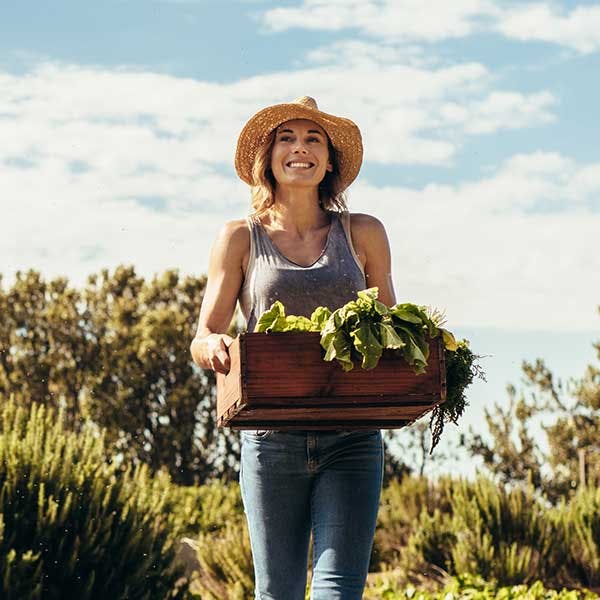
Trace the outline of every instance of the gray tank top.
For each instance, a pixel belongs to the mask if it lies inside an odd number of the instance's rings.
[[[287,315],[300,315],[309,317],[317,306],[327,306],[333,311],[356,297],[357,292],[366,288],[365,275],[351,242],[348,213],[330,212],[331,222],[325,246],[319,258],[310,266],[302,266],[288,259],[276,248],[258,218],[252,216],[247,218],[251,234],[250,253],[246,275],[239,297],[240,307],[246,322],[247,331],[252,332],[259,317],[278,299],[285,307]]]

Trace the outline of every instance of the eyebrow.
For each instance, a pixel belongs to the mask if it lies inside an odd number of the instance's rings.
[[[277,131],[278,134],[286,132],[287,133],[294,133],[294,131],[290,129],[282,129]],[[317,134],[323,136],[323,135],[320,131],[316,130],[308,130],[308,132],[306,133]]]

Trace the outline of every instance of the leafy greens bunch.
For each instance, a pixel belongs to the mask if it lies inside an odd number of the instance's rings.
[[[446,349],[455,350],[457,346],[452,334],[438,325],[427,313],[425,308],[409,303],[397,304],[390,308],[378,300],[378,288],[374,287],[358,292],[357,297],[332,313],[327,307],[317,307],[310,318],[294,315],[286,316],[283,304],[278,300],[260,317],[255,328],[256,332],[312,331],[321,332],[321,345],[325,351],[324,360],[329,361],[336,359],[345,371],[353,370],[355,361],[360,361],[362,369],[373,369],[378,363],[384,349],[400,350],[407,363],[419,374],[425,371],[429,354],[429,339],[442,335]]]
[[[444,319],[441,313],[410,303],[399,303],[389,307],[378,300],[378,288],[374,287],[358,292],[356,299],[333,311],[326,307],[317,307],[310,317],[286,315],[284,305],[278,300],[260,316],[254,332],[319,332],[321,336],[321,345],[325,352],[324,361],[337,360],[345,371],[352,370],[356,361],[365,369],[373,369],[378,363],[384,349],[392,350],[400,353],[416,374],[424,373],[427,366],[430,340],[441,335],[446,352],[447,401],[433,409],[430,424],[432,432],[431,452],[439,441],[445,423],[450,421],[456,424],[467,404],[464,392],[476,374],[485,379],[479,367],[475,362],[478,357],[470,351],[467,340],[456,341],[452,333],[442,327]]]

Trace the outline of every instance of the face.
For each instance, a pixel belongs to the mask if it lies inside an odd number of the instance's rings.
[[[281,124],[277,129],[271,152],[271,169],[276,180],[279,185],[297,186],[305,187],[310,186],[318,186],[325,176],[326,172],[331,172],[333,168],[330,160],[327,135],[322,127],[312,121],[304,119],[294,119]]]

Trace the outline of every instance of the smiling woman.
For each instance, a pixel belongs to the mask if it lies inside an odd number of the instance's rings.
[[[218,236],[211,253],[207,284],[196,334],[190,349],[197,365],[223,373],[228,372],[230,364],[228,349],[233,339],[226,334],[238,299],[249,331],[253,331],[258,317],[276,300],[280,300],[291,314],[309,316],[317,306],[341,307],[364,288],[377,286],[382,303],[395,304],[389,245],[383,224],[369,215],[347,213],[344,191],[358,175],[362,159],[361,131],[351,120],[321,112],[312,98],[305,97],[295,102],[267,107],[252,117],[241,132],[236,153],[236,171],[252,188],[252,216],[227,223]],[[240,482],[253,553],[257,598],[276,600],[304,600],[309,540],[313,534],[312,600],[357,600],[362,598],[373,540],[383,475],[383,448],[381,431],[242,431]]]

